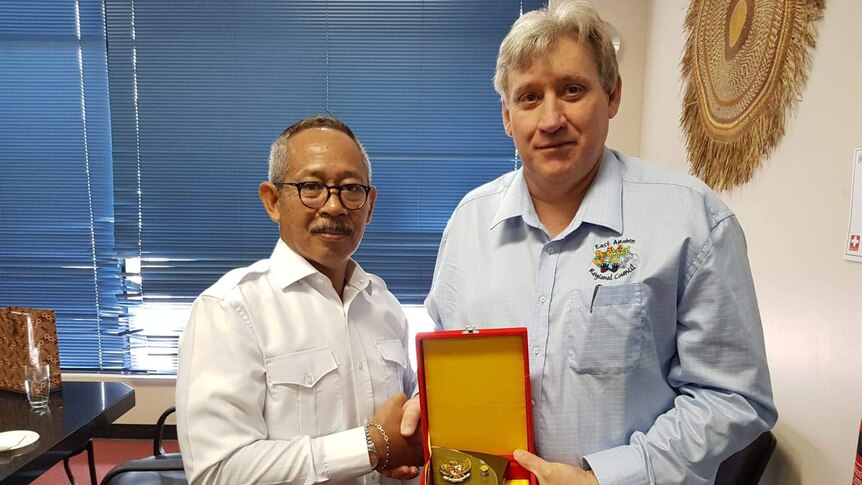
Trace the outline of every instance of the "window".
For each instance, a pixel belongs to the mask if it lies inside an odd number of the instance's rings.
[[[117,313],[116,296],[120,291],[117,265],[113,255],[113,192],[105,40],[102,5],[94,1],[41,2],[22,0],[0,2],[0,197],[0,304],[56,309],[61,363],[67,369],[119,370],[125,367],[126,345]]]

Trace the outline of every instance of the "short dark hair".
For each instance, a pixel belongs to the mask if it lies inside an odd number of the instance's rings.
[[[291,137],[304,130],[318,128],[323,128],[337,130],[349,136],[356,144],[362,154],[368,174],[369,184],[371,179],[371,167],[369,158],[364,147],[346,123],[329,114],[319,114],[307,117],[296,122],[284,130],[275,141],[271,148],[269,160],[269,182],[277,182],[280,178],[289,168],[289,161],[287,157],[287,146]]]

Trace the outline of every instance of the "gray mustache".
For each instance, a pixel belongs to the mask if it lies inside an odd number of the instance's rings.
[[[326,233],[344,235],[351,235],[354,230],[353,226],[347,219],[320,219],[311,223],[308,228],[311,233]]]

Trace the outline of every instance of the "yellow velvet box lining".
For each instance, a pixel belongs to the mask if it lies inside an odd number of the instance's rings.
[[[429,442],[435,446],[510,456],[516,448],[528,449],[526,389],[524,345],[522,336],[478,336],[460,338],[428,339],[423,341],[423,365],[427,411]],[[510,483],[529,483],[522,479]]]

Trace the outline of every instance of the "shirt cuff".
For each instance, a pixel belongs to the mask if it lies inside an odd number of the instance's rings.
[[[601,485],[649,485],[650,481],[645,464],[638,450],[631,446],[619,446],[584,456],[584,460],[592,470]]]
[[[369,457],[364,427],[358,427],[349,430],[328,435],[314,440],[315,455],[323,458],[323,463],[327,470],[327,475],[331,481],[338,482],[355,478],[367,474],[372,470]]]

